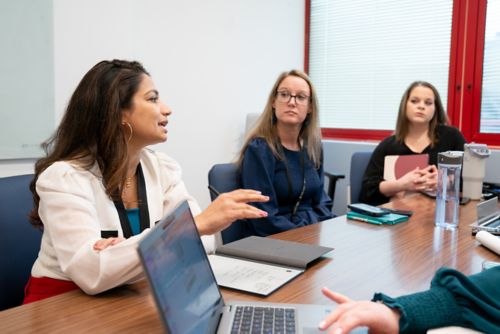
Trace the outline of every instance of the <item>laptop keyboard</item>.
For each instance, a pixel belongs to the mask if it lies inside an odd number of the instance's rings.
[[[272,334],[270,333],[281,334],[296,333],[296,326],[295,309],[291,308],[266,307],[248,306],[236,306],[233,322],[231,330],[231,334],[243,333],[248,334],[261,333]]]

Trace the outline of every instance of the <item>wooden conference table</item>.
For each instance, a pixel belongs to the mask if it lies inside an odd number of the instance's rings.
[[[392,226],[381,226],[348,220],[343,216],[321,223],[289,231],[273,236],[275,238],[334,247],[324,258],[314,263],[301,275],[266,298],[226,289],[222,289],[225,300],[253,300],[292,303],[308,303],[325,304],[330,302],[320,293],[320,288],[325,286],[356,299],[370,299],[374,292],[381,291],[393,296],[410,293],[428,288],[434,273],[441,266],[453,267],[467,274],[480,272],[483,260],[500,261],[500,257],[477,243],[468,225],[476,219],[475,201],[460,208],[460,222],[458,230],[452,231],[434,228],[434,200],[421,195],[412,195],[405,198],[396,200],[384,206],[414,211],[414,216],[407,222]],[[30,304],[0,312],[0,333],[21,333],[34,332],[38,333],[79,332],[105,333],[114,332],[138,332],[157,333],[162,332],[161,323],[146,281],[142,281],[129,286],[117,288],[97,296],[87,296],[78,290]]]

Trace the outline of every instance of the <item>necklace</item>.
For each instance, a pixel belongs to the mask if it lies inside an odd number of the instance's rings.
[[[126,197],[130,197],[128,195],[128,190],[133,187],[133,182],[135,175],[128,177],[125,178],[125,184],[122,193],[122,198],[125,200]]]
[[[133,176],[129,177],[126,177],[125,182],[125,188],[130,188],[132,185]]]
[[[123,202],[123,193],[120,200],[120,198],[114,198],[113,201],[118,213],[120,223],[124,236],[128,238],[133,235],[124,202],[128,202],[129,203],[134,202],[134,207],[139,207],[139,212],[140,232],[154,224],[150,220],[144,175],[142,171],[141,164],[139,164],[135,175],[130,178],[132,181],[129,189],[129,193]],[[124,178],[123,188],[126,189],[127,178]],[[137,195],[133,194],[134,190],[137,190]]]

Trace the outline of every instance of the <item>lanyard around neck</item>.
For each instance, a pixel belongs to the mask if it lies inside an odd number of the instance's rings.
[[[302,147],[301,146],[300,155],[300,164],[302,172],[302,187],[301,191],[293,208],[292,213],[292,217],[295,215],[305,192],[306,185],[305,170],[305,158],[306,150]],[[285,159],[285,166],[288,186],[289,194],[290,198],[291,197],[292,191],[292,183],[290,174],[288,166],[288,164]]]
[[[137,181],[137,190],[139,211],[140,231],[141,232],[150,227],[149,214],[148,207],[146,190],[146,186],[144,176],[142,169],[141,164],[139,164],[136,171]],[[123,202],[120,197],[116,197],[120,200],[113,201],[118,213],[124,237],[127,238],[133,236],[132,230],[130,224]]]

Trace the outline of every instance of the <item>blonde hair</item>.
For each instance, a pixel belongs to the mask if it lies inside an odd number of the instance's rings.
[[[255,138],[261,138],[266,141],[275,157],[281,160],[285,160],[277,130],[277,121],[273,104],[276,98],[277,91],[279,86],[283,80],[290,76],[299,77],[306,81],[310,89],[309,111],[302,125],[299,135],[299,139],[302,139],[309,159],[313,161],[316,168],[319,168],[321,164],[321,132],[319,126],[319,110],[316,92],[309,77],[303,72],[295,69],[290,71],[281,73],[277,79],[268,97],[266,105],[263,112],[257,120],[255,126],[249,131],[239,155],[237,162],[239,166],[241,166],[245,152],[250,142]]]

